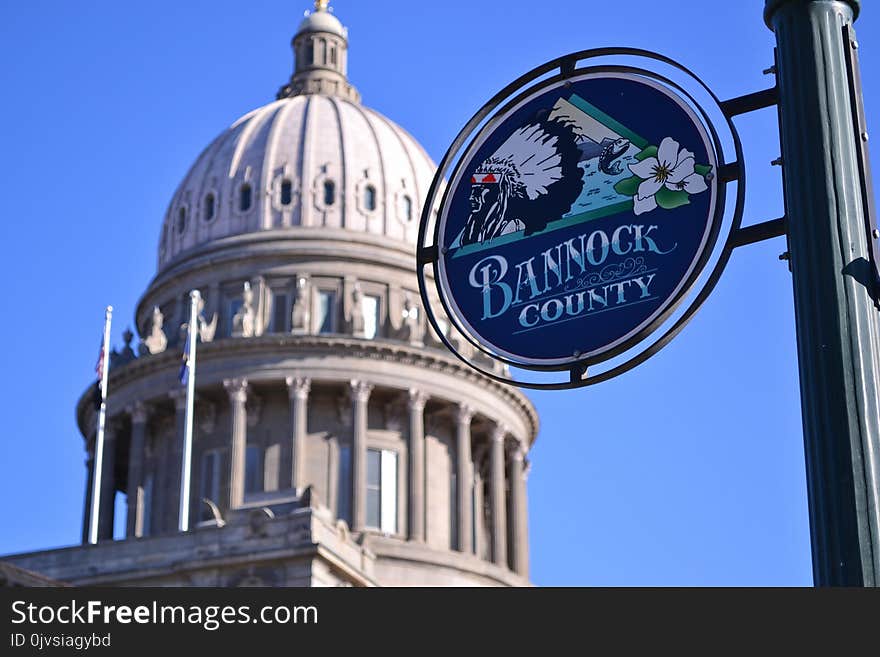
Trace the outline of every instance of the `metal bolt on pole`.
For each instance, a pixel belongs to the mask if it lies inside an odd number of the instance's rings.
[[[857,118],[861,98],[856,69],[853,76],[854,22],[860,12],[860,0],[765,0],[764,19],[776,35],[780,128],[790,264],[792,271],[812,543],[814,581],[817,586],[880,586],[880,376],[880,316],[875,301],[878,292],[871,231],[873,207],[869,169]]]

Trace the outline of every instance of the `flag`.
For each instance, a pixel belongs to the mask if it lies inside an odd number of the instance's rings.
[[[102,383],[104,360],[104,342],[102,336],[98,359],[95,368],[97,379],[94,387],[93,398],[94,406],[96,410],[100,409],[101,404],[103,400],[102,389]]]
[[[181,385],[187,385],[188,381],[189,371],[190,343],[189,328],[187,325],[187,331],[179,374],[179,378]]]
[[[95,369],[98,381],[100,382],[103,376],[104,354],[104,342],[102,337],[98,358]]]

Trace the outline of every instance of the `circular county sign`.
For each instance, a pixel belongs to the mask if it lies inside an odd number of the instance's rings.
[[[531,368],[559,368],[578,361],[597,362],[619,354],[649,335],[671,312],[699,275],[715,243],[723,216],[716,147],[693,107],[672,89],[634,70],[590,71],[548,82],[516,99],[485,124],[458,162],[438,212],[437,286],[447,311],[461,329],[492,355]]]

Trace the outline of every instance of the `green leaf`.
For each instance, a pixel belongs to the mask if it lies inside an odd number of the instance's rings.
[[[697,164],[694,168],[695,172],[705,177],[709,173],[711,172],[712,168],[710,165],[703,165]]]
[[[663,209],[670,210],[689,204],[689,195],[683,191],[673,191],[663,186],[655,195],[655,199],[658,205]]]
[[[636,160],[641,161],[649,157],[657,157],[658,148],[655,146],[648,146],[643,150],[639,153],[634,156]]]
[[[637,192],[639,186],[642,181],[642,179],[637,176],[632,176],[617,182],[614,186],[614,190],[619,194],[625,196],[634,196]]]

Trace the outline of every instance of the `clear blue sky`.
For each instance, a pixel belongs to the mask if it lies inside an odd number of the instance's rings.
[[[5,2],[0,9],[1,103],[2,266],[6,312],[1,323],[3,425],[0,443],[0,554],[72,544],[80,538],[85,451],[74,422],[74,402],[92,379],[105,304],[115,305],[114,343],[118,343],[154,270],[161,219],[178,181],[210,140],[244,112],[272,100],[293,66],[289,43],[308,0],[84,2]],[[529,480],[532,577],[540,585],[809,585],[812,580],[790,273],[777,257],[786,247],[782,238],[736,251],[715,293],[688,327],[660,355],[614,381],[579,391],[531,394],[543,419]],[[773,82],[761,72],[772,63],[773,36],[762,22],[763,0],[721,0],[498,2],[405,2],[337,0],[336,15],[350,28],[350,75],[366,103],[407,128],[438,162],[460,128],[494,92],[536,65],[567,52],[598,46],[631,45],[664,53],[696,71],[722,99],[758,90]],[[747,156],[749,184],[745,223],[782,216],[780,171],[768,165],[779,154],[775,109],[737,119]],[[868,3],[858,23],[869,127],[880,125],[880,10]]]

